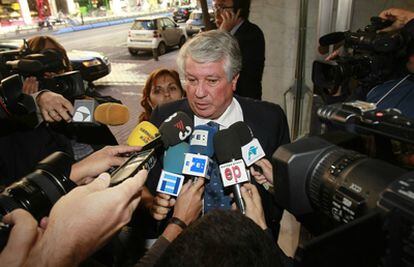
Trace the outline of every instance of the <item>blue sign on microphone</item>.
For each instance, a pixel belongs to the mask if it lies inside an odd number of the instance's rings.
[[[209,159],[208,157],[204,155],[187,153],[185,155],[184,164],[182,172],[183,174],[201,177],[206,177],[207,172],[208,168]]]
[[[162,170],[162,171],[158,184],[157,188],[157,192],[163,193],[174,196],[178,196],[179,193],[182,187],[182,185],[184,180],[184,176],[182,175],[176,174]]]

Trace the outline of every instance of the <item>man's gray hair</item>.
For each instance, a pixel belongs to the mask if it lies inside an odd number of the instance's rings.
[[[232,35],[225,31],[217,30],[212,30],[198,34],[190,40],[186,42],[179,52],[177,62],[178,67],[181,73],[185,75],[185,62],[188,57],[198,63],[208,63],[220,61],[224,59],[224,70],[227,76],[227,80],[230,81],[240,72],[242,63],[241,62],[241,54],[237,40]]]

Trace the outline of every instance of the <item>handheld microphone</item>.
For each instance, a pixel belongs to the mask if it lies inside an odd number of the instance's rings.
[[[236,134],[237,132],[241,145],[242,145],[241,150],[243,159],[247,167],[253,165],[256,171],[263,173],[263,170],[258,166],[253,164],[259,160],[265,157],[265,153],[259,141],[255,138],[251,129],[245,122],[240,121],[233,124],[229,128],[233,129]],[[263,187],[267,190],[274,186],[268,182],[264,182]]]
[[[190,139],[190,145],[188,153],[185,154],[185,158],[182,170],[182,173],[188,175],[195,177],[202,177],[210,180],[212,169],[211,158],[214,154],[213,139],[218,130],[212,126],[206,125],[200,125],[195,127],[192,135]]]
[[[169,117],[160,125],[159,130],[161,134],[161,138],[165,148],[175,145],[186,140],[191,134],[194,126],[193,122],[188,115],[183,112],[179,111]]]
[[[189,149],[189,145],[185,142],[182,142],[170,147],[164,152],[163,169],[160,176],[157,187],[156,191],[162,193],[177,197],[182,187],[185,177],[181,173],[181,167],[183,166],[185,153],[187,153]]]
[[[81,99],[83,100],[76,99],[74,105],[74,114],[72,118],[73,122],[81,124],[85,123],[88,124],[94,124],[101,123],[107,125],[115,126],[125,124],[129,119],[129,110],[127,106],[121,104],[115,103],[105,103],[100,105],[93,99]]]
[[[245,214],[245,205],[241,195],[240,187],[240,183],[246,182],[250,180],[249,179],[242,158],[240,146],[241,147],[240,141],[237,135],[233,129],[226,129],[218,132],[214,137],[214,147],[218,161],[222,165],[219,165],[220,172],[224,187],[232,186],[233,190],[234,198],[237,206],[242,213]]]
[[[159,131],[157,127],[151,123],[147,121],[142,121],[135,127],[129,136],[127,140],[127,145],[132,146],[144,146],[151,142],[155,139],[160,135]]]
[[[20,60],[7,61],[6,64],[9,67],[13,70],[18,70],[25,73],[37,73],[41,72],[44,68],[44,66],[41,62],[37,60],[23,59],[18,59]]]
[[[238,136],[241,144],[242,145],[241,150],[243,159],[247,167],[251,166],[253,164],[262,158],[265,157],[265,153],[258,139],[254,138],[253,133],[249,126],[244,122],[240,122],[233,123],[229,128],[233,129]]]
[[[320,46],[330,46],[328,45],[336,44],[344,40],[345,38],[345,32],[334,32],[332,33],[326,34],[319,38],[319,42]]]

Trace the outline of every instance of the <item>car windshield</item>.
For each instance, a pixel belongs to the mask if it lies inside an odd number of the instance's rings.
[[[190,19],[197,20],[201,20],[202,18],[202,13],[193,13],[195,12],[191,13],[190,18]]]
[[[131,28],[133,30],[154,30],[156,29],[155,25],[155,21],[153,20],[143,20],[141,21],[135,21]]]

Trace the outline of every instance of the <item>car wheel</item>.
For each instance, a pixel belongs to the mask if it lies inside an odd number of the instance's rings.
[[[160,42],[162,43],[159,43],[158,50],[158,55],[160,55],[160,56],[166,53],[166,46],[164,42]]]
[[[179,44],[178,45],[180,49],[184,44],[186,41],[186,40],[185,36],[181,36],[180,41],[179,39]]]
[[[134,56],[138,54],[138,50],[136,49],[128,48],[129,53]]]

